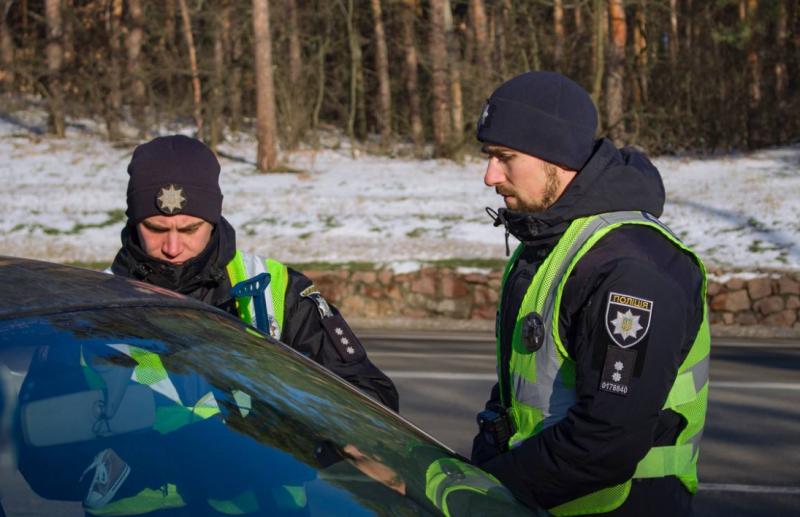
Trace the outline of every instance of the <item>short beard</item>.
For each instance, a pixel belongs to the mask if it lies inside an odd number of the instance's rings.
[[[557,199],[560,186],[558,178],[558,168],[554,165],[546,162],[543,167],[546,175],[546,183],[544,192],[540,201],[531,201],[524,199],[520,196],[516,196],[518,203],[517,211],[529,213],[535,213],[542,212],[551,206]]]

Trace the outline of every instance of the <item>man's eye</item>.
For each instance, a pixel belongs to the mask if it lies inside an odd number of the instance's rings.
[[[198,230],[198,228],[192,228],[194,229],[190,229],[180,230],[181,233],[188,234],[193,234],[197,232]]]
[[[162,234],[167,232],[167,230],[163,229],[152,228],[148,228],[148,231],[158,234]]]

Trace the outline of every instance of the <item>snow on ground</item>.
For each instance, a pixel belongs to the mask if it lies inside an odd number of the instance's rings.
[[[263,175],[254,170],[255,142],[249,137],[221,146],[223,212],[236,229],[240,246],[290,263],[359,261],[389,263],[397,270],[410,271],[427,261],[452,258],[465,259],[505,258],[503,229],[493,228],[484,207],[497,207],[501,199],[482,183],[485,161],[473,158],[460,165],[449,161],[403,159],[352,153],[349,148],[319,151],[305,150],[281,158],[286,164],[302,173]],[[119,233],[124,223],[126,171],[133,147],[117,148],[102,140],[92,121],[73,121],[65,141],[40,136],[44,118],[37,114],[0,115],[0,253],[63,262],[110,262],[119,246]],[[800,146],[711,159],[663,158],[653,160],[664,176],[669,201],[662,219],[711,265],[739,269],[800,268]]]

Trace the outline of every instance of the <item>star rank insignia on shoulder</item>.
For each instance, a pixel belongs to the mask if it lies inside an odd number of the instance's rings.
[[[326,333],[334,344],[342,360],[346,363],[350,363],[359,361],[365,357],[366,353],[363,347],[340,314],[327,318],[321,320]]]
[[[606,329],[612,341],[622,348],[629,348],[642,341],[649,331],[653,310],[653,301],[624,294],[610,292],[607,306],[605,320]]]
[[[160,189],[156,198],[158,207],[164,214],[171,215],[181,212],[185,207],[188,200],[184,194],[184,189],[174,184],[168,184]]]

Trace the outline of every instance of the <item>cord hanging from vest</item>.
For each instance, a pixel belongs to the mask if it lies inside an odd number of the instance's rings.
[[[510,231],[508,222],[505,218],[502,213],[499,213],[490,207],[486,207],[486,211],[489,216],[493,219],[493,226],[498,227],[502,224],[505,229],[505,239],[506,257],[510,256],[510,252],[509,239]]]

